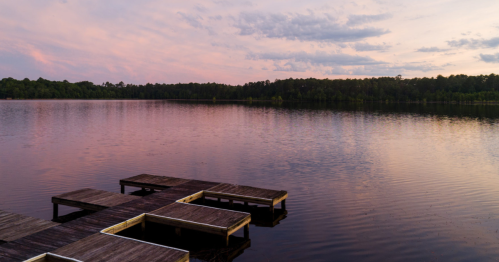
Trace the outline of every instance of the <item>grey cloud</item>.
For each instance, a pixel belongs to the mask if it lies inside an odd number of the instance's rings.
[[[249,6],[253,6],[253,3],[249,1],[235,1],[221,0],[219,1],[212,1],[216,4],[226,6],[233,6],[238,5]]]
[[[309,67],[305,66],[302,65],[297,63],[288,62],[284,64],[284,67],[283,67],[276,63],[274,63],[275,69],[272,71],[277,71],[294,72],[306,72],[307,69],[309,69]]]
[[[367,56],[362,56],[343,54],[330,54],[323,52],[310,53],[302,52],[296,52],[294,53],[263,53],[257,54],[253,53],[249,53],[246,58],[253,60],[265,60],[280,61],[287,60],[297,62],[305,63],[309,63],[315,66],[342,66],[365,65],[370,65],[385,64],[385,62],[375,60]]]
[[[385,45],[373,45],[366,43],[355,43],[352,47],[357,51],[385,51],[391,48],[393,46],[384,44]]]
[[[181,12],[177,12],[185,22],[186,22],[190,25],[196,28],[203,28],[203,26],[201,22],[198,20],[203,20],[202,17],[201,17],[197,15],[187,14]]]
[[[346,24],[348,26],[356,26],[369,23],[385,20],[390,18],[393,16],[390,14],[388,14],[384,13],[386,14],[370,15],[350,15]]]
[[[373,65],[359,66],[348,69],[341,67],[337,67],[325,72],[326,74],[333,75],[356,75],[379,76],[395,76],[401,74],[403,74],[408,71],[418,71],[427,72],[437,70],[441,70],[448,65],[440,66],[436,66],[431,64],[423,63],[408,63],[400,65]]]
[[[261,70],[268,70],[268,68],[264,67],[262,67]]]
[[[499,37],[497,37],[487,40],[482,41],[482,44],[487,47],[494,48],[499,46]]]
[[[389,66],[368,66],[356,68],[352,73],[356,75],[384,76],[394,76],[400,74],[402,74],[407,71],[418,71],[427,72],[437,70],[442,70],[443,68],[429,64],[415,63],[408,63],[408,64]]]
[[[204,12],[207,11],[207,8],[202,5],[198,4],[194,6],[194,10],[195,9],[200,12]]]
[[[496,38],[486,39],[464,39],[448,41],[447,42],[449,46],[454,47],[461,48],[461,47],[470,49],[485,48],[494,48],[499,46],[499,37],[494,37]]]
[[[484,54],[480,54],[480,60],[481,60],[488,63],[499,63],[499,53],[494,54],[496,55]]]
[[[450,50],[448,49],[443,49],[436,47],[423,47],[415,51],[420,52],[445,52]]]
[[[220,47],[232,50],[248,50],[248,48],[242,45],[234,45],[226,43],[214,42],[210,44],[215,47]]]
[[[291,40],[329,42],[352,42],[362,40],[369,37],[377,37],[389,33],[389,31],[384,29],[368,27],[362,28],[351,28],[346,25],[340,24],[330,17],[320,17],[313,14],[306,15],[296,14],[292,15],[278,14],[241,13],[234,26],[240,30],[240,35],[254,35],[263,36],[269,38],[281,38]]]
[[[209,19],[212,20],[222,20],[222,16],[221,15],[217,15],[215,16],[210,16]]]

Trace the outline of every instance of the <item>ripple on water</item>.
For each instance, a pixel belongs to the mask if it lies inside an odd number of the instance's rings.
[[[288,216],[273,228],[251,227],[251,246],[235,261],[303,261],[496,261],[499,256],[499,198],[498,123],[499,109],[492,107],[483,115],[477,116],[473,106],[454,105],[425,107],[421,105],[308,106],[299,104],[278,106],[267,104],[198,104],[164,101],[0,101],[0,209],[21,213],[47,219],[51,218],[50,196],[86,187],[119,192],[118,179],[142,173],[157,174],[288,190]],[[61,207],[60,214],[72,212],[72,208]]]

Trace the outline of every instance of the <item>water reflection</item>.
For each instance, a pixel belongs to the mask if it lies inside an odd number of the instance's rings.
[[[295,103],[270,104],[262,103],[197,103],[162,101],[0,101],[0,209],[47,219],[51,218],[51,196],[85,187],[119,192],[119,179],[143,173],[231,183],[288,191],[288,212],[275,228],[262,228],[253,223],[250,230],[251,246],[234,260],[239,261],[271,260],[280,261],[378,261],[382,260],[407,261],[437,260],[446,261],[494,261],[499,255],[499,179],[498,126],[499,106],[419,104],[317,104]],[[75,210],[60,208],[61,215]],[[274,225],[274,220],[262,224]]]
[[[140,225],[135,226],[124,230],[118,233],[119,235],[148,242],[181,249],[189,251],[190,261],[203,261],[218,262],[233,261],[239,256],[243,254],[246,249],[251,247],[251,240],[236,236],[230,236],[229,246],[225,246],[225,240],[219,236],[190,230],[186,229],[182,229],[182,236],[176,236],[174,227],[148,222],[146,222],[145,232],[142,232]]]

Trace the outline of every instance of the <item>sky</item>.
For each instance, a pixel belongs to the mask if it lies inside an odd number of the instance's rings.
[[[249,82],[290,78],[358,78],[401,75],[405,78],[458,74],[473,75],[499,73],[499,1],[495,0],[351,0],[268,1],[225,0],[185,1],[125,0],[41,0],[37,1],[15,0],[0,0],[0,78],[66,80],[73,82],[82,81],[143,84],[148,83],[166,83],[213,82],[229,84],[243,84]]]

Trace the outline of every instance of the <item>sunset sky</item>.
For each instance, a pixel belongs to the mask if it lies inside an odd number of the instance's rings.
[[[473,75],[499,73],[499,0],[424,0],[414,1],[398,0],[308,1],[201,1],[55,0],[31,1],[0,1],[0,79],[7,77],[36,79],[40,77],[52,80],[91,81],[98,84],[107,81],[139,84],[152,83],[209,82],[241,84],[245,82],[289,78],[360,78],[376,76],[430,77],[439,75],[462,74]]]

